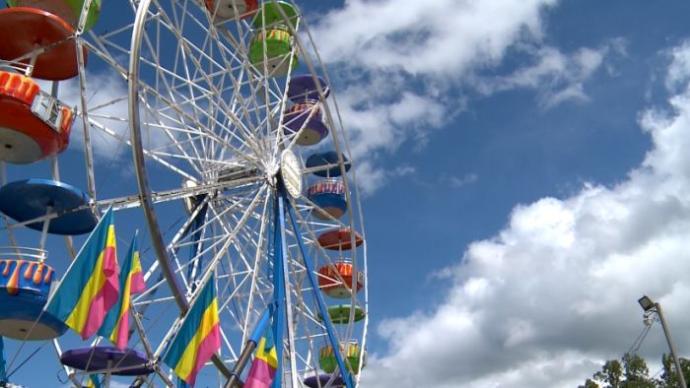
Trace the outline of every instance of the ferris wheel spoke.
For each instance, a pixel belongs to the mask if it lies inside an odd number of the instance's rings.
[[[144,90],[154,95],[156,99],[160,100],[162,105],[161,109],[155,111],[155,114],[164,117],[168,120],[175,122],[184,126],[185,119],[190,120],[194,125],[190,127],[196,128],[192,131],[207,137],[213,141],[220,143],[223,147],[227,147],[233,150],[238,155],[249,162],[256,162],[257,156],[245,153],[229,142],[236,141],[243,145],[251,148],[251,144],[245,143],[243,139],[239,137],[235,134],[231,140],[221,138],[215,133],[199,129],[204,127],[201,122],[182,109],[175,101],[171,100],[166,97],[161,95],[152,88],[148,87],[143,83]],[[168,110],[172,110],[182,119],[178,120],[164,113]],[[208,117],[209,121],[224,128],[224,126],[212,117]]]
[[[228,235],[222,237],[222,246],[210,261],[206,267],[204,272],[213,271],[231,246],[237,235],[250,218],[254,211],[261,201],[262,197],[267,194],[267,190],[265,186],[259,189],[252,199],[242,217],[236,225],[230,230]],[[224,212],[228,212],[230,208],[224,210],[217,216],[223,216]],[[206,248],[207,252],[210,248]]]
[[[189,73],[188,62],[190,62],[203,78],[208,88],[216,95],[221,95],[214,82],[204,70],[199,58],[206,60],[211,64],[220,70],[227,70],[223,65],[217,62],[205,52],[195,46],[192,42],[181,36],[181,33],[184,29],[184,25],[176,25],[172,21],[163,7],[160,7],[158,17],[162,20],[162,24],[166,26],[171,33],[176,36],[179,44],[177,52],[181,55],[187,77],[186,83],[191,84],[189,81]],[[246,134],[251,134],[251,131],[228,109],[224,100],[220,99],[217,101],[224,108],[227,115],[233,119],[233,123]],[[204,33],[208,34],[208,30],[200,23],[198,23]],[[184,14],[186,21],[186,17],[190,17],[186,11]]]
[[[164,83],[171,97],[166,97],[157,92],[158,88],[146,88],[148,92],[153,94],[164,103],[162,105],[162,109],[173,108],[178,115],[180,115],[183,119],[189,119],[193,123],[195,128],[204,128],[206,127],[199,122],[199,119],[181,109],[175,99],[175,93],[179,93],[165,81]],[[188,82],[188,80],[178,75],[173,71],[166,70],[157,63],[150,63],[153,68],[157,70],[157,72],[164,72],[167,74],[171,74],[177,77],[187,85],[193,85],[194,87],[198,87],[199,82]],[[153,51],[153,46],[148,38],[148,35],[145,35],[145,41],[149,50]],[[232,139],[242,142],[246,141],[232,132],[234,138]],[[223,126],[219,123],[214,121],[214,117],[208,117],[209,121],[216,125],[221,125],[221,129]],[[210,90],[214,93],[218,90]],[[223,105],[223,100],[219,102]],[[212,136],[217,138],[217,134]],[[142,59],[147,62],[146,58]]]
[[[258,232],[258,241],[254,257],[253,265],[251,265],[251,279],[247,299],[247,311],[241,328],[242,334],[241,343],[246,343],[247,337],[249,330],[249,324],[252,317],[252,312],[254,309],[254,300],[258,291],[257,286],[257,280],[260,272],[258,267],[262,262],[261,258],[267,257],[267,252],[264,248],[267,238],[267,228],[269,220],[268,213],[268,207],[270,200],[270,196],[265,196],[260,218],[260,224]],[[265,304],[265,300],[261,301]]]
[[[233,66],[233,62],[228,60],[226,51],[221,50],[225,65],[233,74],[239,73],[236,78],[232,78],[234,92],[232,95],[230,104],[233,112],[235,107],[240,107],[243,111],[242,117],[249,119],[256,127],[260,127],[261,120],[260,113],[262,108],[266,109],[270,102],[270,100],[259,98],[257,85],[258,83],[256,78],[252,78],[252,72],[245,69],[250,65],[247,57],[241,58],[236,57],[232,51],[230,53],[237,64]],[[246,46],[237,44],[237,41],[227,29],[222,28],[223,35],[231,44],[237,52],[244,53],[248,52]],[[249,86],[250,92],[249,96],[245,98],[241,88]],[[212,33],[217,37],[217,30],[212,29]],[[250,115],[251,111],[255,115]],[[264,103],[260,103],[263,99]]]
[[[189,166],[195,170],[197,176],[201,176],[201,166],[193,162],[192,158],[184,147],[180,143],[175,133],[169,129],[167,125],[164,124],[156,107],[152,107],[148,102],[146,94],[145,92],[141,102],[145,109],[144,119],[145,127],[149,134],[154,133],[154,135],[161,132],[171,141],[167,145],[179,151],[186,159]],[[163,131],[152,131],[150,125],[150,119],[154,120],[153,123],[159,128]],[[153,142],[159,142],[159,139],[154,139]],[[195,147],[191,148],[196,151]],[[189,137],[191,135],[185,134]],[[198,152],[196,156],[198,157]]]

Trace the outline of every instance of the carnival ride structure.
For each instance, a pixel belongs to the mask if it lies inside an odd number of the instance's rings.
[[[160,358],[199,291],[212,281],[217,289],[222,344],[201,376],[205,385],[240,386],[256,345],[256,332],[270,323],[279,359],[275,387],[356,387],[366,361],[367,307],[367,262],[364,226],[349,145],[327,71],[320,60],[303,11],[293,2],[272,0],[131,0],[116,2],[93,0],[9,0],[0,13],[0,205],[3,247],[0,252],[0,382],[19,381],[37,353],[48,343],[61,366],[58,378],[80,388],[92,376],[106,386],[116,379],[137,386],[173,386],[178,382]],[[73,336],[62,321],[43,310],[47,300],[85,238],[108,207],[118,216],[118,238],[124,239],[139,225],[143,226],[142,262],[147,290],[132,298],[130,346],[120,351],[101,337],[87,343]],[[26,358],[26,349],[37,349]]]

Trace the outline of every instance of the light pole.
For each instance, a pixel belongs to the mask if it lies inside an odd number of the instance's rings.
[[[669,348],[672,358],[673,358],[676,370],[679,380],[679,384],[681,388],[688,388],[676,353],[675,347],[671,338],[671,335],[669,330],[660,305],[656,302],[652,301],[648,296],[645,295],[639,299],[638,302],[645,312],[656,313],[661,323]]]

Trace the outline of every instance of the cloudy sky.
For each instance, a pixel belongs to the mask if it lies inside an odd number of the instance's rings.
[[[297,0],[328,69],[345,127],[351,139],[364,208],[368,243],[370,312],[369,359],[361,379],[363,388],[474,387],[575,387],[597,370],[604,360],[622,356],[643,329],[642,312],[636,300],[645,293],[663,304],[680,353],[690,358],[690,316],[683,313],[690,303],[690,253],[684,244],[690,240],[690,78],[690,3],[685,1],[601,0]],[[650,360],[652,373],[657,373],[666,342],[657,323],[638,351]],[[43,383],[59,370],[51,352],[49,373],[42,377],[23,370],[17,380]],[[122,79],[102,77],[96,87],[126,94]],[[63,157],[68,165],[83,166],[77,139]],[[128,151],[121,145],[100,154],[119,157]],[[110,115],[125,117],[124,108],[117,107]],[[63,95],[77,95],[77,90],[66,86]],[[112,143],[97,137],[103,148]],[[117,187],[118,179],[102,183]]]
[[[687,2],[512,0],[437,0],[424,2],[401,0],[334,2],[311,26],[332,77],[338,79],[337,97],[360,164],[358,178],[368,195],[364,201],[369,248],[372,333],[369,364],[362,377],[364,387],[575,387],[597,370],[603,360],[619,357],[629,349],[644,326],[637,299],[645,293],[663,304],[681,354],[690,354],[689,317],[682,312],[690,305],[690,256],[685,245],[690,235],[690,33],[684,16],[690,13]],[[653,374],[665,349],[660,327],[655,325],[639,351],[651,361]]]

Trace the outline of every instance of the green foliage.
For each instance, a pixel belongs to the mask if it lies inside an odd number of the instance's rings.
[[[657,387],[662,388],[675,388],[679,386],[678,378],[673,361],[672,356],[664,354],[662,358],[663,371],[657,383],[658,383]],[[686,382],[690,380],[690,360],[680,358],[679,361]]]
[[[649,376],[649,369],[645,360],[637,354],[625,354],[621,360],[609,360],[603,365],[601,370],[596,372],[591,378],[586,380],[584,384],[577,388],[677,388],[678,384],[671,357],[663,354],[662,361],[664,368],[661,378],[655,379]],[[682,358],[680,361],[686,381],[690,375],[690,361]]]

